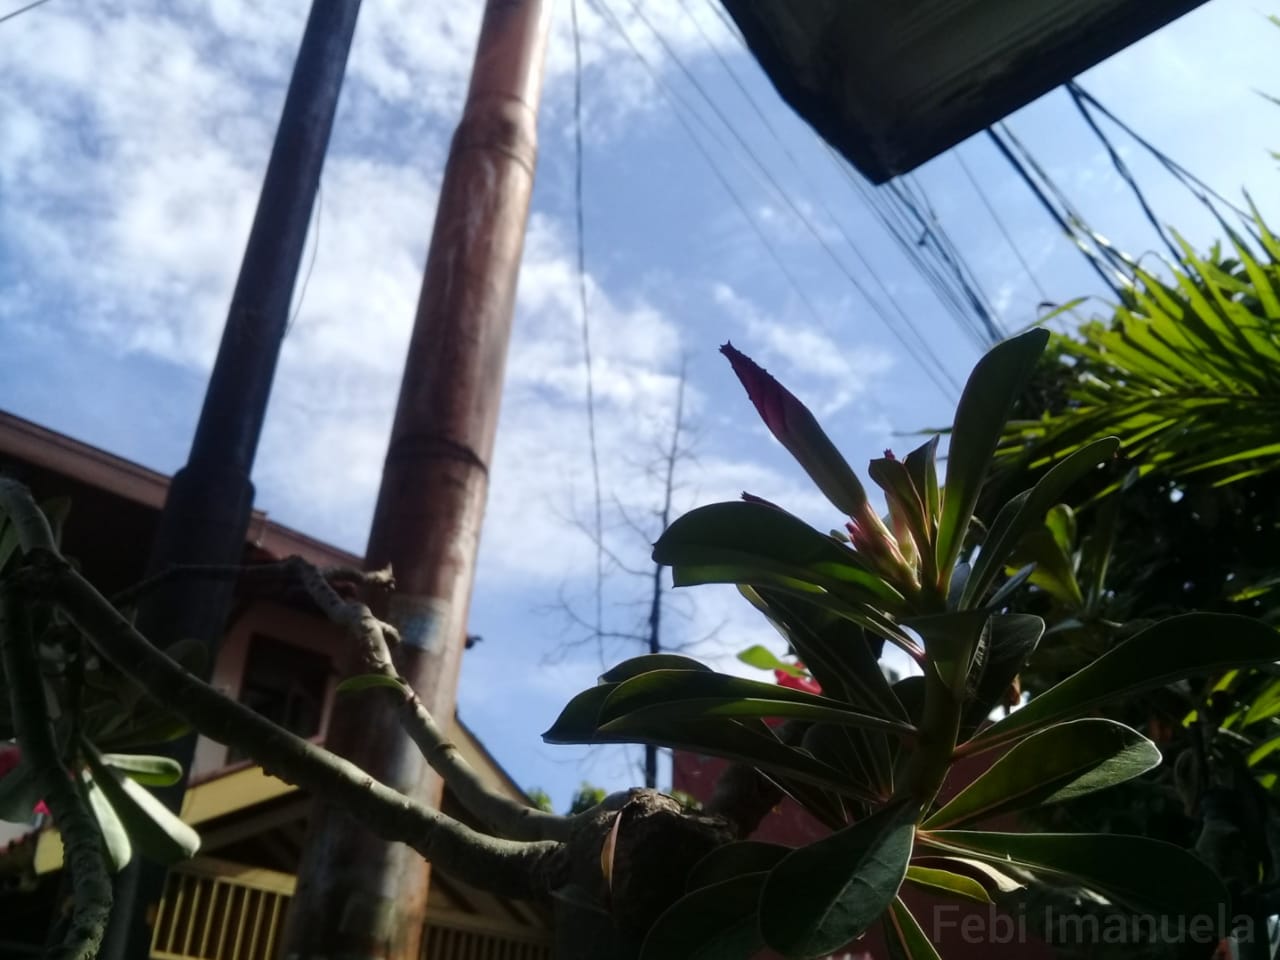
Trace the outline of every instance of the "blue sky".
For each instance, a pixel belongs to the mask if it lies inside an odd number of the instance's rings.
[[[0,27],[0,407],[168,473],[184,462],[308,3],[235,0],[54,0]],[[799,297],[672,111],[661,87],[592,4],[582,4],[587,261],[607,545],[626,567],[644,567],[661,490],[650,469],[670,429],[679,368],[688,363],[687,408],[694,458],[680,464],[677,508],[754,492],[827,527],[838,521],[759,425],[716,347],[729,338],[811,403],[853,464],[916,441],[901,434],[949,422],[952,397],[935,385],[721,126],[627,0],[606,0],[667,86],[700,113],[686,117],[810,301]],[[285,344],[255,473],[259,505],[278,521],[358,552],[364,547],[449,137],[461,105],[481,4],[433,0],[366,0],[324,176],[314,271]],[[635,782],[634,754],[543,746],[538,738],[566,699],[632,648],[588,642],[563,605],[593,617],[594,548],[580,528],[592,504],[573,231],[573,53],[568,0],[557,3],[541,129],[541,154],[472,615],[472,630],[486,639],[465,657],[461,712],[521,784],[545,786],[561,805],[582,778],[611,786]],[[1083,76],[1084,84],[1143,134],[1232,198],[1246,185],[1263,210],[1276,216],[1280,115],[1255,90],[1280,91],[1280,33],[1264,19],[1277,9],[1262,0],[1214,0]],[[704,0],[648,0],[644,12],[842,262],[882,301],[884,296],[846,245],[834,217],[958,381],[978,356],[806,127],[790,113]],[[1154,233],[1061,90],[1015,114],[1011,124],[1096,228],[1136,255],[1157,248]],[[1041,296],[998,232],[954,156],[944,154],[915,175],[1011,331],[1034,321]],[[1053,301],[1101,292],[1097,280],[981,137],[959,148]],[[729,589],[701,588],[671,599],[669,643],[686,644],[719,629],[700,653],[723,666],[748,644],[776,642]],[[1209,217],[1132,142],[1116,137],[1161,217],[1202,246],[1216,235]],[[605,592],[606,629],[631,633],[643,618],[644,583],[611,564]],[[716,56],[727,58],[786,145],[778,145]]]

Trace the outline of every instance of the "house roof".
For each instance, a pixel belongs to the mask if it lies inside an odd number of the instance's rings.
[[[111,523],[112,531],[123,525],[132,531],[128,537],[107,536],[112,548],[130,551],[124,562],[110,564],[140,571],[145,568],[145,553],[168,490],[170,477],[4,411],[0,411],[0,471],[16,476],[41,497],[68,496],[91,512],[105,496],[113,500],[111,512],[95,511],[95,521]],[[267,512],[254,509],[248,539],[255,546],[277,556],[297,555],[320,566],[362,566],[362,558],[268,519]],[[136,565],[128,563],[135,553],[142,557]],[[83,559],[83,555],[69,546],[67,551]],[[114,522],[111,514],[118,512],[121,520]]]
[[[1200,0],[906,0],[894,3],[851,0],[723,0],[749,46],[786,101],[868,178],[877,184],[911,170],[1204,2]]]

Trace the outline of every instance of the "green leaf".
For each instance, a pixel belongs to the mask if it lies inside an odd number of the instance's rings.
[[[607,732],[598,728],[601,707],[616,687],[612,684],[590,688],[573,698],[543,737],[545,742],[556,744],[650,743],[675,749],[682,749],[745,763],[825,787],[848,791],[847,778],[838,770],[784,744],[771,734],[765,735],[737,721],[717,718],[681,722],[634,715],[613,721]]]
[[[862,627],[814,603],[782,593],[761,589],[756,594],[760,607],[783,634],[828,697],[845,699],[852,705],[866,710],[905,719],[906,715],[891,690],[879,663],[884,641],[871,637]]]
[[[895,897],[884,920],[886,942],[894,956],[907,960],[942,960],[913,915],[900,898]]]
[[[683,670],[656,670],[634,677],[618,685],[604,702],[598,720],[600,731],[608,733],[614,721],[643,712],[645,719],[686,721],[707,717],[785,717],[832,723],[911,735],[915,729],[902,721],[852,710],[842,702],[788,687],[711,672]]]
[[[1225,614],[1193,613],[1166,619],[1133,636],[1056,686],[1032,699],[1028,704],[984,730],[960,748],[961,755],[981,751],[1015,740],[1053,723],[1084,713],[1097,704],[1188,677],[1241,666],[1259,665],[1280,659],[1280,633],[1250,618]]]
[[[360,692],[376,688],[389,688],[401,693],[406,691],[405,681],[398,677],[393,677],[380,673],[370,673],[357,675],[346,678],[337,685],[336,694],[348,694]]]
[[[791,852],[791,848],[777,844],[751,840],[727,843],[714,849],[694,865],[686,880],[686,890],[692,890],[751,873],[766,873]]]
[[[913,846],[916,808],[907,802],[886,807],[858,823],[790,853],[771,870],[760,895],[760,928],[766,945],[787,956],[816,957],[833,952],[862,934],[890,906],[904,878]]]
[[[980,670],[972,688],[970,700],[965,706],[962,728],[967,732],[981,724],[1002,700],[1014,679],[1021,671],[1035,650],[1045,630],[1044,621],[1038,616],[1027,614],[993,614],[988,622],[985,644],[980,652],[980,663],[975,666]]]
[[[972,878],[975,874],[981,878],[976,881],[989,893],[994,892],[1002,894],[1012,893],[1024,889],[1026,885],[1002,870],[986,862],[962,856],[942,856],[926,855],[922,856],[917,853],[913,858],[913,866],[937,867],[952,873],[957,873]]]
[[[936,453],[940,438],[937,434],[907,455],[904,461],[914,487],[924,498],[925,511],[931,527],[931,534],[936,525],[940,509],[940,495],[936,467]]]
[[[618,683],[653,670],[664,669],[710,671],[710,667],[694,659],[678,655],[660,653],[634,657],[620,663],[603,673],[599,679],[600,683]]]
[[[987,353],[975,367],[967,382],[959,403],[950,439],[946,479],[942,495],[942,513],[937,536],[937,568],[940,574],[948,575],[959,554],[981,485],[1014,401],[1021,393],[1049,337],[1048,331],[1037,329],[1003,342]]]
[[[90,778],[84,777],[84,787],[91,811],[98,825],[112,872],[118,872],[133,859],[133,848],[128,833],[112,805],[96,782]]]
[[[1028,580],[1070,610],[1078,611],[1083,607],[1084,599],[1071,556],[1063,551],[1056,538],[1046,525],[1027,532],[1008,558],[1013,568],[1020,568],[1030,564],[1033,568]]]
[[[1018,834],[965,831],[931,831],[920,835],[921,844],[1000,865],[1014,865],[1086,886],[1131,909],[1166,916],[1225,916],[1228,899],[1226,889],[1211,868],[1191,853],[1169,843],[1141,837],[1092,834]]]
[[[1280,750],[1280,737],[1276,737],[1262,743],[1248,754],[1247,761],[1248,766],[1253,767],[1278,750]]]
[[[572,744],[596,742],[600,712],[604,703],[618,684],[603,684],[588,689],[572,698],[550,728],[542,734],[543,741],[550,744]]]
[[[759,896],[767,874],[752,873],[692,890],[660,915],[648,932],[640,952],[640,960],[743,960],[756,954],[761,946],[757,917]]]
[[[145,857],[163,864],[171,864],[194,856],[200,846],[200,837],[194,829],[185,823],[144,787],[106,766],[97,751],[86,741],[82,741],[83,753],[94,781],[100,788],[127,831],[134,846]]]
[[[900,592],[863,566],[851,549],[779,508],[754,502],[735,501],[713,504],[694,509],[676,520],[660,537],[653,549],[653,562],[675,567],[678,575],[681,568],[724,567],[740,571],[744,582],[755,582],[757,576],[770,586],[774,577],[790,578],[812,584],[855,601],[875,601],[896,606],[904,601]],[[678,579],[678,586],[690,581]]]
[[[961,606],[966,607],[981,600],[1009,559],[1010,552],[1020,543],[1027,532],[1043,522],[1047,512],[1055,506],[1069,487],[1115,453],[1119,445],[1118,438],[1108,437],[1093,442],[1074,452],[1051,469],[1029,490],[1010,501],[998,514],[983,545],[962,597]]]
[[[951,828],[1015,810],[1068,800],[1134,778],[1159,765],[1162,755],[1152,742],[1128,727],[1110,720],[1093,718],[1058,724],[1022,740],[922,825],[927,829]]]
[[[978,650],[991,615],[986,610],[971,610],[909,618],[903,621],[904,625],[920,634],[923,640],[930,667],[935,670],[945,686],[959,697],[963,695],[975,654]]]
[[[171,758],[153,755],[109,753],[102,755],[102,761],[108,766],[126,775],[144,786],[161,787],[172,785],[182,779],[183,771],[181,764]]]
[[[793,677],[802,678],[808,676],[808,672],[794,665],[781,660],[772,651],[761,645],[754,645],[738,653],[737,659],[746,664],[762,670],[773,671],[781,671]]]
[[[843,771],[852,782],[864,787],[868,794],[888,797],[892,792],[892,754],[888,737],[880,734],[827,724],[814,723],[808,726],[801,741],[801,746],[819,760]]]
[[[905,879],[916,886],[931,893],[987,904],[992,903],[991,898],[982,884],[969,877],[946,870],[914,865],[908,867]]]
[[[926,513],[924,494],[915,487],[910,471],[903,462],[885,457],[871,460],[868,469],[869,475],[884,492],[891,517],[905,525],[906,531],[922,553],[932,547],[933,525]],[[895,535],[902,533],[895,524]]]
[[[23,759],[0,780],[0,821],[24,824],[30,824],[33,820],[34,807],[42,799],[34,771]]]

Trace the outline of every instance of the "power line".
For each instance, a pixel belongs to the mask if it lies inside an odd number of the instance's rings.
[[[888,317],[857,276],[851,271],[810,219],[799,207],[723,111],[661,33],[634,0],[628,0],[636,15],[654,35],[665,52],[731,135],[767,183],[859,293],[890,333],[908,353],[927,356],[943,377],[949,380],[954,388],[958,387],[923,335],[906,314],[902,314],[904,325],[916,338],[916,345],[908,343],[902,331]],[[871,272],[869,265],[833,215],[827,210],[827,215],[837,226],[862,264]],[[945,396],[948,391],[933,372],[923,368]],[[692,17],[686,6],[685,15]]]
[[[830,333],[830,326],[778,252],[772,242],[749,211],[745,202],[722,171],[715,158],[697,135],[692,126],[679,109],[682,102],[657,69],[636,45],[617,16],[604,0],[591,0],[592,6],[605,17],[626,43],[673,109],[672,115],[683,128],[699,152],[780,271],[817,324]]]
[[[1075,107],[1087,125],[1104,147],[1116,171],[1129,187],[1147,219],[1176,262],[1180,258],[1180,254],[1155,214],[1133,174],[1108,137],[1098,124],[1089,110],[1078,88],[1071,84],[1067,84],[1066,89]]]
[[[1018,246],[1013,240],[1009,231],[957,147],[951,151],[1000,233],[1038,292],[1043,302],[1049,302],[1051,298],[1039,280]]]
[[[952,317],[961,331],[967,333],[980,351],[985,348],[986,342],[982,333],[946,279],[923,254],[903,210],[893,202],[892,194],[884,194],[869,185],[830,145],[823,142],[829,159],[879,221],[904,256],[934,293],[940,304]]]
[[[1239,216],[1247,223],[1252,221],[1250,214],[1238,207],[1134,130],[1085,89],[1077,81],[1073,80],[1067,84],[1068,88],[1117,126],[1156,158],[1159,163],[1217,217],[1221,217],[1209,198],[1213,198]]]
[[[987,346],[993,346],[1004,338],[992,316],[994,311],[972,272],[964,262],[950,237],[943,229],[925,191],[908,175],[889,185],[889,191],[915,219],[922,232],[920,245],[926,247],[931,242],[941,262],[955,278],[960,294],[969,304],[987,341]],[[911,193],[913,188],[919,191],[919,198],[913,197]],[[921,206],[928,214],[928,219],[921,210]]]
[[[320,239],[321,219],[323,211],[323,195],[322,191],[323,181],[318,181],[317,185],[315,209],[313,216],[313,226],[311,240],[311,251],[293,312],[286,324],[282,338],[287,338],[301,311],[317,260]]]
[[[0,23],[3,23],[31,10],[41,6],[50,0],[36,0],[22,7],[0,16]]]
[[[586,272],[585,222],[583,189],[584,169],[582,126],[582,62],[577,0],[571,0],[571,17],[574,46],[575,78],[574,91],[575,188],[577,268],[582,327],[582,341],[586,379],[586,407],[588,426],[588,437],[594,496],[594,533],[596,553],[595,628],[598,636],[603,630],[603,602],[604,556],[601,484],[595,418],[594,387]]]
[[[904,248],[908,261],[923,276],[942,304],[962,328],[971,333],[977,346],[981,349],[1000,339],[1001,335],[991,316],[994,312],[981,289],[973,270],[966,264],[935,215],[932,223],[924,227],[939,246],[940,256],[954,276],[986,330],[975,329],[969,321],[964,303],[948,292],[947,280],[928,267],[913,244],[908,243]],[[806,181],[812,185],[801,164],[738,74],[689,8],[686,0],[679,0],[687,18],[693,22],[734,84],[791,163]],[[907,324],[911,323],[895,297],[891,296],[878,274],[871,266],[839,219],[823,204],[825,212],[888,301]],[[714,0],[706,1],[731,36],[736,37],[745,49],[745,43],[733,22]],[[837,167],[845,177],[849,175],[837,158]],[[945,376],[954,384],[954,380],[948,371]],[[863,202],[871,205],[864,195]]]
[[[1074,229],[1032,176],[1027,167],[1014,153],[1009,144],[1003,138],[1008,137],[1010,142],[1021,149],[1021,145],[1012,135],[1006,126],[1002,124],[999,131],[995,128],[988,128],[986,132],[999,151],[1066,235],[1081,253],[1092,268],[1119,299],[1123,299],[1122,294],[1113,277],[1109,276],[1100,264],[1096,254],[1083,243]],[[1032,166],[1038,170],[1038,166],[1028,158]]]
[[[732,65],[689,8],[686,0],[680,0],[686,15],[694,24],[736,87],[807,186],[816,191],[813,182],[792,150]],[[922,342],[924,337],[917,332],[899,301],[890,291],[878,272],[872,266],[840,219],[824,204],[823,209],[858,261],[907,328],[912,330]],[[714,0],[706,1],[725,26],[730,35],[742,40],[733,23]],[[953,388],[952,398],[959,394],[960,386],[952,373],[931,354],[926,353],[931,357],[941,374]]]

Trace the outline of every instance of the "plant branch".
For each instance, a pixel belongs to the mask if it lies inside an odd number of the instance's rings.
[[[359,645],[366,667],[373,673],[393,682],[395,688],[384,688],[387,695],[398,698],[401,724],[432,768],[442,777],[465,808],[498,833],[515,840],[569,840],[571,830],[569,819],[539,810],[490,791],[453,743],[449,741],[414,690],[395,668],[387,640],[391,627],[377,619],[366,604],[342,599],[320,571],[300,558],[292,557],[285,561],[294,577],[324,614],[333,622],[343,627]]]
[[[28,559],[16,583],[30,593],[47,596],[62,607],[103,656],[133,680],[154,700],[215,740],[234,747],[255,758],[268,773],[299,786],[344,809],[383,839],[403,842],[462,881],[508,896],[527,898],[544,895],[555,887],[562,867],[559,844],[548,841],[527,844],[483,835],[389,788],[353,764],[282,729],[241,704],[224,697],[155,648],[102,595],[52,549],[52,538],[38,538],[25,544]],[[0,487],[0,504],[13,500],[11,489]]]
[[[30,766],[63,839],[73,895],[73,913],[70,927],[53,956],[57,960],[89,960],[96,956],[109,918],[112,902],[112,889],[105,859],[102,837],[91,814],[60,758],[45,700],[44,687],[26,605],[12,585],[0,587],[0,649],[9,688],[16,737],[22,749],[24,762]],[[49,529],[41,514],[39,519],[12,513],[21,540],[42,539]]]

